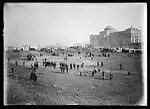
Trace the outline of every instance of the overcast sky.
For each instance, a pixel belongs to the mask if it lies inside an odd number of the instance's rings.
[[[144,9],[147,4],[118,4],[112,3],[114,4],[96,3],[51,3],[39,4],[33,3],[35,4],[28,3],[24,4],[24,3],[16,3],[12,4],[5,4],[4,11],[4,38],[6,45],[15,45],[13,46],[25,44],[36,45],[40,45],[44,46],[47,45],[51,45],[59,43],[66,44],[71,44],[79,42],[85,42],[89,41],[90,34],[97,34],[101,31],[108,25],[112,26],[119,31],[126,29],[132,26],[141,29],[143,28]]]

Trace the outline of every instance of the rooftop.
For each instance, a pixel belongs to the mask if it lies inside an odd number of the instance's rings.
[[[105,31],[112,30],[116,30],[116,29],[109,25],[104,29]]]

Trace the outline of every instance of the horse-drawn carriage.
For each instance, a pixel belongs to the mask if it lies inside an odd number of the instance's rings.
[[[56,62],[43,62],[43,66],[44,64],[45,68],[48,67],[52,67],[56,68]]]

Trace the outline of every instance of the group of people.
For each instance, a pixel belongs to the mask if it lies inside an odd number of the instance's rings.
[[[35,83],[37,79],[36,69],[37,70],[39,66],[38,64],[38,61],[37,61],[33,63],[32,62],[31,67],[32,69],[30,77],[31,80],[34,80]]]
[[[67,61],[67,57],[64,57],[64,60]]]
[[[64,63],[60,63],[60,66],[61,72],[65,72],[65,69],[67,74],[68,74],[68,65]]]
[[[39,65],[38,66],[38,61],[35,62],[31,64],[31,68],[34,70],[38,69]]]
[[[98,60],[97,62],[97,66],[100,66],[100,64]],[[103,61],[101,61],[101,66],[103,66]]]
[[[65,63],[60,63],[60,66],[61,72],[65,72],[66,69],[66,72],[68,75],[69,65]],[[70,63],[70,67],[71,71],[73,68],[75,71],[75,69],[79,70],[80,66],[82,69],[84,65],[84,62],[82,62],[81,65],[73,63],[74,64]]]
[[[37,61],[37,60],[36,56],[35,56],[30,53],[30,54],[27,55],[27,59],[30,61],[35,61],[33,60]]]
[[[93,78],[96,73],[101,73],[102,75],[102,80],[106,79],[105,78],[105,73],[103,69],[102,73],[99,67],[98,69],[95,65],[94,68],[94,69],[91,73]],[[109,79],[112,80],[113,78],[113,73],[111,71],[109,74]],[[86,73],[88,73],[88,72],[84,72],[80,71],[80,75],[81,77],[83,72],[86,76]]]
[[[109,57],[110,56],[109,52],[108,54],[106,53],[102,53],[102,56],[105,57]]]
[[[82,62],[81,65],[73,63],[74,64],[70,63],[70,69],[75,69],[79,70],[79,67],[83,68],[84,64],[84,62]]]
[[[37,61],[33,64],[31,64],[32,69],[30,77],[30,79],[34,80],[35,83],[37,79],[36,70],[37,68],[38,70],[38,62]],[[11,68],[12,72],[12,75],[16,74],[15,73],[15,67],[13,67]],[[18,65],[18,61],[16,59],[15,64],[17,67]],[[22,65],[25,66],[25,62],[24,60]],[[8,58],[8,63],[10,60],[10,58]]]
[[[43,60],[43,67],[44,65],[46,69],[47,66],[54,66],[52,67],[56,68],[56,62],[51,62],[53,61],[49,62],[48,62],[46,58]]]
[[[109,79],[112,80],[113,78],[113,73],[111,72],[109,72]],[[105,73],[103,69],[102,74],[102,80],[106,79],[103,77],[105,77]],[[92,76],[95,76],[93,75],[97,73],[97,70],[95,68],[93,72],[92,71]],[[99,68],[98,71],[99,72],[101,72]]]

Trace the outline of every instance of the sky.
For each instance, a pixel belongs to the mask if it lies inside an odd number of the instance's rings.
[[[123,4],[116,3],[110,3],[112,4],[104,3],[38,3],[7,3],[4,7],[4,44],[8,46],[18,46],[26,44],[31,45],[39,45],[43,46],[50,45],[69,45],[82,42],[88,42],[91,34],[97,34],[101,31],[103,31],[106,26],[109,25],[113,26],[116,30],[121,31],[131,27],[131,25],[136,28],[143,29],[144,15],[144,11],[147,4],[130,4],[121,3]]]

